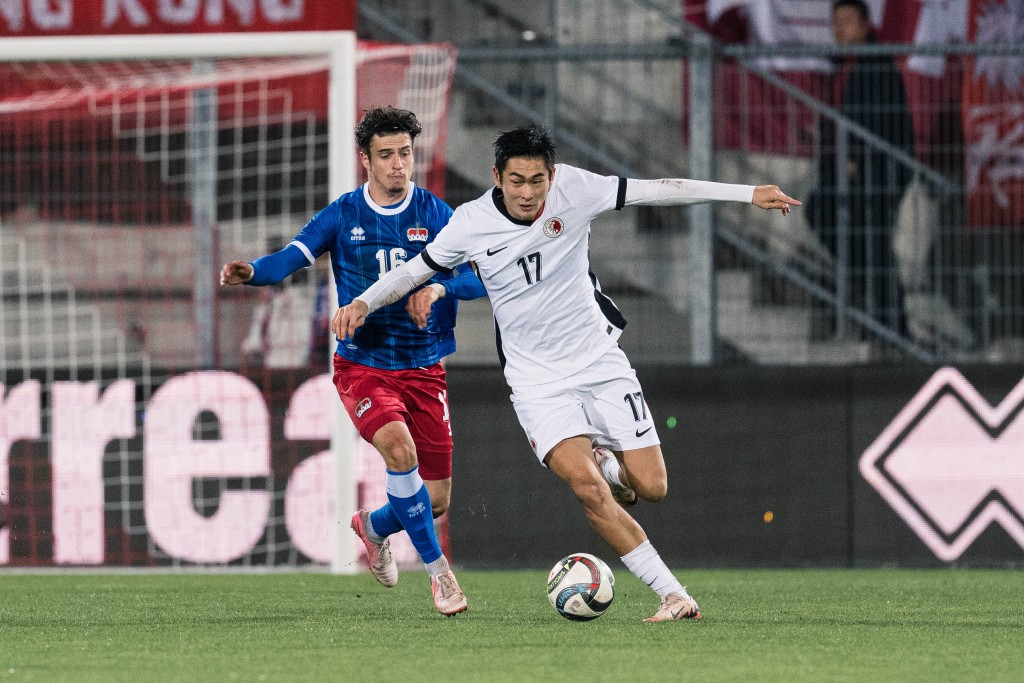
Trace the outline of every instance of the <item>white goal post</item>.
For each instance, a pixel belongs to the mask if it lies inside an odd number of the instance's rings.
[[[25,62],[100,62],[148,60],[182,60],[200,64],[205,60],[318,56],[328,59],[327,165],[329,194],[332,199],[353,189],[357,185],[355,155],[352,133],[355,126],[357,46],[355,33],[351,31],[313,32],[75,37],[7,38],[0,40],[0,63]],[[334,549],[330,567],[335,573],[353,573],[359,570],[356,547],[350,534],[344,533],[357,504],[357,469],[355,453],[358,437],[335,394],[331,412],[331,449],[335,466]],[[217,211],[195,205],[192,210],[196,223],[203,214],[210,224],[208,234],[196,228],[196,273],[219,265],[215,248],[203,255],[203,244],[209,244]],[[0,454],[0,494],[7,495],[7,453]],[[7,530],[1,530],[0,564],[4,564],[8,555]],[[211,357],[197,361],[196,369],[216,369]],[[5,404],[4,375],[0,372],[0,418]],[[26,359],[20,379],[27,381],[35,367]],[[196,275],[196,286],[214,288],[211,279]],[[327,289],[333,307],[337,306],[334,282]],[[54,377],[52,361],[45,377]],[[207,315],[206,321],[212,320],[212,313],[208,311],[195,316]],[[207,184],[207,192],[217,187],[214,181]],[[211,79],[209,87],[215,91],[218,82]],[[61,562],[55,547],[54,563]],[[14,252],[7,247],[6,261]],[[71,563],[88,564],[79,558]],[[18,296],[9,289],[5,296]],[[14,173],[12,169],[4,169],[3,174]],[[23,384],[30,389],[38,385]],[[330,344],[333,355],[333,335]],[[72,368],[70,378],[76,378]]]

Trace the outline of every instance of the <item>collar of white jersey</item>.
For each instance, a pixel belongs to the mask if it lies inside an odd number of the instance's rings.
[[[407,193],[405,198],[399,205],[388,208],[379,206],[371,197],[369,190],[369,182],[363,184],[363,195],[366,202],[374,211],[382,215],[395,215],[400,213],[406,209],[411,202],[414,192],[415,186],[414,182],[410,180],[408,184]]]

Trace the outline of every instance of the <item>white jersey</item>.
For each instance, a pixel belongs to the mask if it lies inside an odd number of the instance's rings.
[[[500,189],[494,188],[483,196],[458,208],[446,227],[424,251],[424,260],[431,268],[447,270],[467,261],[474,261],[490,299],[496,321],[498,350],[508,384],[513,388],[543,384],[563,379],[590,365],[615,345],[626,322],[611,300],[600,291],[599,283],[589,268],[589,244],[591,220],[599,214],[625,205],[626,179],[600,175],[565,164],[556,164],[550,190],[540,214],[534,221],[516,220],[505,209]]]

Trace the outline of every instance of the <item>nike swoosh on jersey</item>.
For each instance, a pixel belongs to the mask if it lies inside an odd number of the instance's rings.
[[[648,427],[648,428],[642,431],[638,430],[636,430],[635,435],[637,438],[641,437],[652,429],[654,428],[652,427]]]
[[[491,250],[493,249],[488,248],[486,252],[487,256],[492,256],[508,248],[508,245],[507,245],[500,248]]]

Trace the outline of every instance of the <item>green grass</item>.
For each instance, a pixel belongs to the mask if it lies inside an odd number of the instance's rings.
[[[734,570],[681,572],[706,615],[700,622],[642,623],[657,605],[654,594],[620,566],[615,601],[604,617],[584,624],[558,618],[545,599],[543,572],[458,572],[470,602],[470,612],[448,619],[434,613],[424,573],[403,572],[399,586],[386,591],[366,575],[342,577],[310,573],[254,575],[184,575],[0,574],[0,681],[517,681],[651,681],[655,680],[744,681],[1021,681],[1024,668],[1024,572],[968,570]]]

